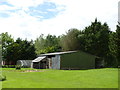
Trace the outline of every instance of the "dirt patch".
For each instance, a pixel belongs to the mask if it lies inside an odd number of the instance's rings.
[[[21,71],[24,72],[44,72],[44,70],[27,70],[25,71]]]

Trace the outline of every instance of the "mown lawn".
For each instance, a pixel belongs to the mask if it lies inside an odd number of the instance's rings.
[[[6,81],[3,81],[2,86],[2,88],[118,88],[118,69],[109,68],[103,69],[99,69],[81,70],[51,70],[47,69],[39,70],[41,72],[22,72],[27,70],[29,69],[23,69],[22,67],[22,70],[15,70],[15,68],[4,68],[2,69],[3,75],[6,75],[7,79]]]

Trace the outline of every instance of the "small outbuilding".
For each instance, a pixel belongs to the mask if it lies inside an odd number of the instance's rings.
[[[18,60],[17,63],[17,65],[21,65],[19,66],[26,68],[31,68],[32,66],[31,67],[32,60]]]
[[[33,68],[46,69],[92,69],[98,67],[98,64],[100,67],[100,64],[104,64],[102,62],[104,61],[100,60],[98,62],[98,57],[87,53],[82,51],[68,51],[66,52],[59,52],[53,53],[41,54],[39,57],[32,61],[32,64]]]
[[[47,60],[46,56],[42,56],[40,57],[39,57],[33,60],[32,63],[32,68],[41,69],[47,68],[46,65],[47,67],[46,62],[47,64]]]

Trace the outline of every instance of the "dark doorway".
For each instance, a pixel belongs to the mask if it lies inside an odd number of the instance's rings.
[[[46,69],[46,61],[41,61],[40,64],[40,69]]]
[[[40,69],[40,67],[39,62],[34,62],[33,64],[33,68]]]
[[[95,68],[103,68],[104,67],[104,63],[102,58],[96,58],[95,61]]]

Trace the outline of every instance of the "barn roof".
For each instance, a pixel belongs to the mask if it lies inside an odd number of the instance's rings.
[[[56,55],[60,55],[65,54],[78,52],[82,52],[94,57],[98,57],[99,59],[99,57],[86,52],[80,51],[67,51],[65,52],[61,52],[49,53],[38,55],[41,56],[47,56]]]
[[[65,52],[58,52],[52,53],[42,54],[39,56],[43,56],[54,55],[59,55],[64,54],[78,52],[76,51],[67,51]]]
[[[37,58],[32,61],[33,62],[39,62],[45,58],[47,57],[45,56],[41,56]]]

